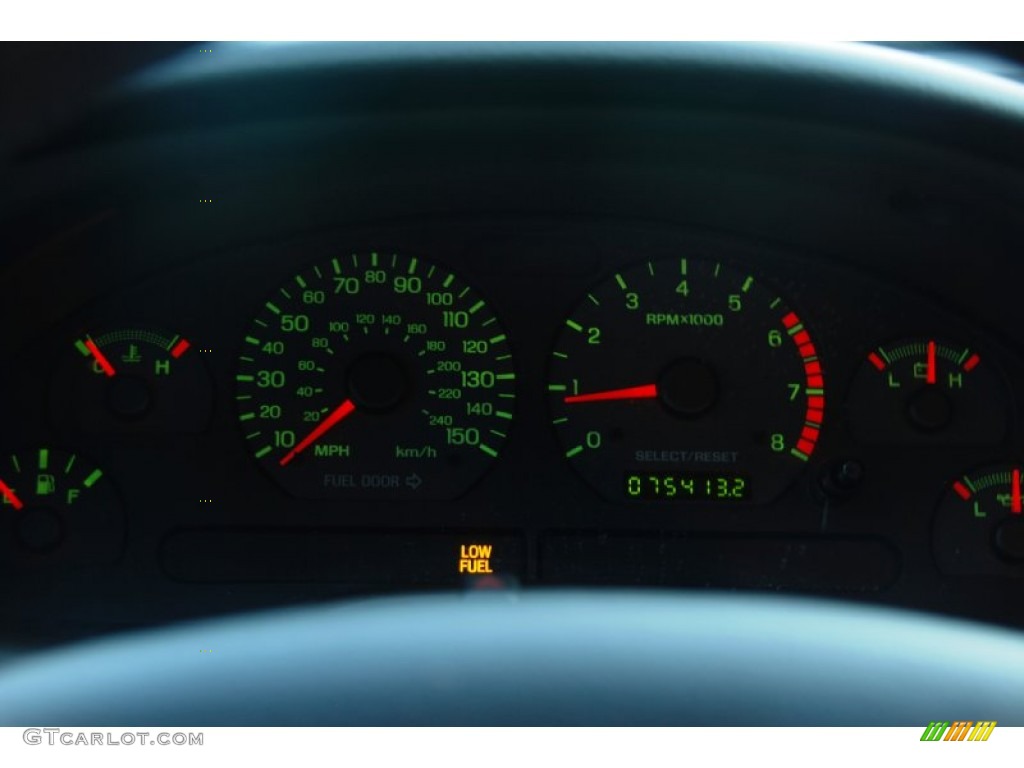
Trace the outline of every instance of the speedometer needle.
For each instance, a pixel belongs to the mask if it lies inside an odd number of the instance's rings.
[[[637,399],[650,399],[658,396],[656,383],[634,387],[583,394],[571,395],[564,398],[564,403],[577,403],[618,400]]]
[[[21,510],[23,508],[23,504],[11,488],[2,481],[4,480],[0,480],[0,495],[17,510]]]
[[[285,466],[299,454],[315,442],[334,426],[355,411],[355,404],[350,400],[346,400],[338,407],[278,462],[281,467]]]

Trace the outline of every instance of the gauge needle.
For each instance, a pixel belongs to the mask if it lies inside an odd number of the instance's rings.
[[[583,394],[571,395],[564,398],[564,403],[576,403],[633,399],[649,399],[658,397],[657,387],[654,383],[640,386]]]
[[[285,466],[299,454],[315,442],[334,426],[350,414],[355,411],[355,404],[350,400],[346,400],[338,407],[311,432],[279,461],[280,466]]]
[[[116,371],[109,361],[92,339],[85,340],[85,346],[92,355],[101,368],[108,377],[113,377]]]
[[[0,492],[5,500],[13,506],[15,510],[21,510],[24,505],[11,488],[4,483],[3,480],[0,480]]]
[[[927,345],[927,365],[926,384],[935,384],[937,379],[936,374],[936,343],[933,341],[929,341]]]
[[[1015,467],[1012,471],[1011,490],[1011,513],[1019,516],[1022,512],[1021,485],[1020,469]]]

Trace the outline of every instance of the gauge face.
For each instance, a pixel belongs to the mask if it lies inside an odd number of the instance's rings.
[[[237,375],[239,420],[254,457],[293,496],[308,498],[452,499],[475,483],[501,451],[513,414],[515,376],[506,336],[493,313],[476,292],[438,265],[398,255],[370,253],[331,258],[293,277],[267,300],[245,336]]]
[[[191,342],[179,335],[162,333],[139,327],[128,327],[101,332],[94,335],[86,333],[74,340],[70,366],[56,379],[53,392],[54,410],[58,422],[72,421],[84,430],[95,432],[201,432],[207,427],[212,412],[212,390],[208,374]]]
[[[587,294],[564,324],[551,359],[549,393],[554,425],[569,460],[606,499],[719,503],[762,503],[774,499],[797,477],[816,447],[825,402],[823,374],[814,344],[798,315],[754,276],[716,262],[683,258],[645,263],[617,274]]]
[[[1021,497],[1024,472],[1021,464],[1008,464],[984,468],[964,475],[949,484],[937,510],[933,538],[934,550],[939,567],[944,573],[962,575],[991,575],[1024,577],[1024,502]]]
[[[77,454],[42,447],[6,455],[0,463],[0,508],[2,526],[11,532],[2,538],[4,548],[10,547],[9,558],[13,564],[30,564],[36,562],[78,564],[108,561],[118,555],[123,537],[123,521],[120,501],[102,470]]]
[[[848,408],[850,428],[858,439],[874,444],[945,444],[974,445],[999,443],[1006,431],[1009,399],[1004,386],[992,367],[975,351],[965,346],[931,338],[905,339],[878,347],[867,355],[854,381]]]

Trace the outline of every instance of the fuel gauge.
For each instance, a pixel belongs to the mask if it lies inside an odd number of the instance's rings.
[[[935,556],[940,568],[944,573],[962,575],[1012,575],[1024,577],[1024,502],[1022,498],[1023,467],[1020,463],[984,468],[951,481],[937,511],[933,537]]]
[[[878,347],[867,354],[854,380],[848,407],[851,430],[858,439],[871,444],[913,444],[990,445],[999,443],[1005,434],[1008,420],[1009,397],[1001,377],[977,352],[967,347],[931,338],[905,340]]]
[[[74,341],[63,374],[57,377],[54,394],[54,407],[60,424],[70,419],[86,432],[142,432],[149,431],[194,432],[204,431],[209,421],[212,407],[212,391],[209,375],[190,341],[179,335],[168,335],[141,328],[127,328],[96,334],[84,333]]]
[[[4,456],[0,462],[0,532],[0,550],[3,562],[10,566],[43,560],[77,564],[109,561],[119,554],[123,536],[123,516],[120,498],[103,471],[78,454],[40,447]]]

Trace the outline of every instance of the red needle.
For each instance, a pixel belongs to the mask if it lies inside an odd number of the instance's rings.
[[[632,399],[648,399],[658,397],[657,386],[653,384],[579,395],[571,395],[564,398],[564,403],[575,403]]]
[[[1011,513],[1017,515],[1022,514],[1021,484],[1020,469],[1015,467],[1012,471],[1011,506]]]
[[[350,400],[346,400],[337,408],[312,431],[279,461],[279,466],[285,466],[299,454],[315,442],[334,426],[350,414],[355,411],[355,404]]]
[[[936,343],[933,341],[929,341],[927,347],[927,374],[926,383],[931,384],[936,384]]]
[[[15,509],[20,511],[23,507],[23,504],[10,487],[5,484],[1,479],[0,482],[0,493]]]
[[[85,340],[85,346],[93,356],[104,372],[109,377],[115,376],[115,370],[109,361],[92,339]]]

